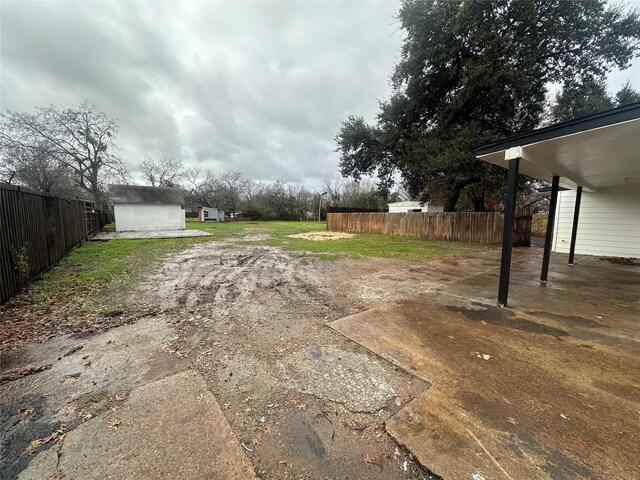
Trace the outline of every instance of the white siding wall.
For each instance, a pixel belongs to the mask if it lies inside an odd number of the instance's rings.
[[[444,212],[444,206],[442,205],[428,203],[430,204],[426,205],[423,209],[423,212],[436,213],[440,213]]]
[[[427,212],[432,213],[443,212],[443,205],[427,203],[423,206],[420,205],[418,201],[413,205],[396,205],[390,204],[388,205],[389,213],[406,213],[414,210],[415,209],[420,209],[423,213]]]
[[[604,256],[633,257],[640,257],[640,184],[634,184],[602,189],[592,193],[583,191],[580,212],[576,244],[576,254],[582,254]],[[576,192],[575,190],[559,192],[557,217],[554,235],[553,250],[557,252],[569,253]]]
[[[179,205],[134,204],[114,204],[114,210],[116,229],[118,231],[138,231],[161,230],[177,230],[185,228],[185,210]]]

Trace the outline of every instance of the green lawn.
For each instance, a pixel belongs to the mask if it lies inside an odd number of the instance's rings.
[[[250,240],[244,243],[263,244],[280,247],[292,251],[301,251],[312,252],[325,259],[334,259],[342,256],[373,257],[388,257],[403,258],[420,261],[433,257],[458,255],[487,248],[477,244],[470,244],[458,242],[433,241],[410,237],[377,235],[378,234],[355,234],[352,238],[321,241],[314,241],[289,237],[293,234],[316,231],[326,231],[326,224],[313,222],[292,222],[270,221],[268,222],[239,222],[215,223],[187,222],[187,228],[200,229],[210,232],[218,238],[230,239],[234,237],[241,241],[242,234],[248,229],[253,233],[261,233],[270,236],[267,240],[254,241]]]
[[[33,311],[48,309],[51,305],[59,303],[75,303],[75,307],[71,313],[84,313],[84,311],[94,311],[109,307],[111,298],[130,291],[153,267],[161,264],[163,257],[171,252],[182,250],[199,242],[200,238],[177,238],[173,239],[113,240],[106,242],[89,242],[74,250],[56,266],[43,274],[39,280],[33,283],[25,300]]]
[[[305,222],[246,222],[202,223],[188,220],[186,228],[204,230],[212,234],[208,237],[131,240],[112,240],[105,242],[89,242],[73,251],[54,268],[42,275],[41,280],[33,283],[30,293],[23,299],[33,311],[46,309],[55,304],[68,304],[70,314],[104,311],[114,307],[110,300],[131,292],[144,276],[158,266],[166,255],[208,241],[225,241],[231,248],[234,244],[243,245],[265,245],[283,248],[294,254],[310,253],[326,260],[336,260],[346,256],[357,257],[391,257],[421,262],[430,258],[463,254],[487,248],[479,245],[456,242],[431,241],[408,237],[358,234],[346,239],[315,241],[289,237],[293,234],[326,230],[325,223]]]

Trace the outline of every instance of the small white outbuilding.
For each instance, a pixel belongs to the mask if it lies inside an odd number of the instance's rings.
[[[116,231],[146,231],[169,230],[183,230],[186,226],[185,222],[184,195],[182,190],[178,188],[141,186],[131,185],[109,185],[109,197],[114,209]]]
[[[387,204],[389,213],[398,213],[417,212],[430,213],[443,212],[443,205],[430,202],[406,201],[401,201]]]
[[[216,209],[218,208],[202,207],[198,207],[198,220],[201,222],[213,221],[214,222],[224,222],[225,218],[225,213],[221,210]]]

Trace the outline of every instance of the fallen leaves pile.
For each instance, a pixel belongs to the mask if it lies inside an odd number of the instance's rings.
[[[31,364],[27,364],[8,371],[0,376],[0,385],[33,374],[38,373],[42,371],[47,370],[53,365],[49,364],[45,364],[37,365]]]
[[[156,307],[142,306],[139,311],[129,312],[111,310],[102,312],[94,312],[83,314],[70,314],[65,307],[54,304],[43,310],[33,311],[24,300],[26,294],[18,296],[0,307],[0,351],[11,350],[32,342],[43,342],[56,336],[72,333],[80,333],[105,331],[115,327],[133,323],[141,318],[158,314]]]
[[[616,257],[601,257],[600,260],[609,262],[613,264],[626,265],[631,266],[640,265],[640,260],[636,258]]]

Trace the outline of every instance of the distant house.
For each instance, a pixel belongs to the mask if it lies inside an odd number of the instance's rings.
[[[184,195],[182,190],[178,188],[125,185],[110,185],[108,189],[110,201],[114,207],[115,222],[117,231],[142,231],[165,230],[180,230],[185,229]]]
[[[223,222],[225,218],[224,211],[220,210],[216,208],[204,207],[198,207],[198,220],[201,222],[211,221],[218,222]]]
[[[430,202],[406,201],[401,201],[387,204],[389,213],[396,213],[419,212],[427,213],[443,212],[444,210],[442,204],[437,204]]]

